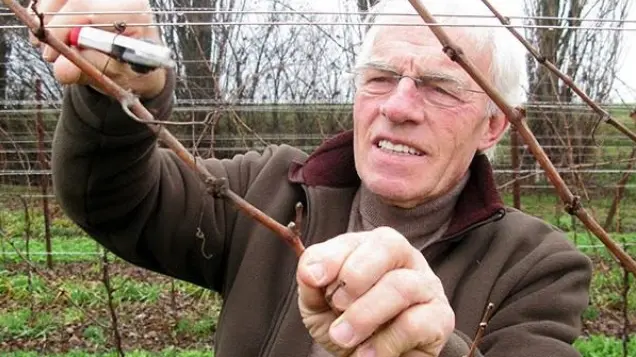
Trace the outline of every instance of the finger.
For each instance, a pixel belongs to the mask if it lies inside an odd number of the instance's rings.
[[[336,313],[325,304],[323,295],[319,290],[310,287],[298,288],[299,307],[300,313],[302,317],[304,325],[307,326],[310,334],[318,343],[334,345],[329,339],[328,331],[329,327],[337,317]],[[336,348],[337,346],[332,346]]]
[[[325,287],[337,277],[343,263],[351,252],[362,243],[365,233],[346,233],[319,244],[312,245],[306,249],[299,259],[297,274],[300,283],[316,288]]]
[[[355,356],[362,356],[374,350],[374,357],[387,357],[400,356],[404,354],[414,357],[437,357],[447,341],[455,326],[455,316],[449,305],[440,301],[437,303],[419,304],[411,307],[402,313],[386,327],[378,332],[366,342],[357,348]]]
[[[307,269],[300,269],[299,267],[297,276],[298,286],[298,302],[300,314],[303,320],[303,324],[307,327],[310,334],[315,341],[330,351],[341,351],[342,349],[336,345],[330,340],[329,333],[329,327],[335,320],[338,316],[330,307],[325,298],[323,288],[315,286],[314,277],[307,277],[301,278],[302,275],[308,275]],[[317,272],[319,276],[324,276],[324,272]],[[304,252],[306,253],[312,247],[310,247]],[[310,251],[308,256],[313,256]],[[298,264],[303,265],[302,261]]]
[[[121,85],[121,78],[125,78],[132,71],[128,65],[118,61],[98,51],[92,50],[79,50],[81,56],[94,66],[104,75]],[[54,63],[54,73],[56,77],[61,84],[95,84],[95,81],[79,69],[77,66],[64,56],[60,56]]]
[[[301,274],[297,274],[299,302],[301,309],[307,314],[319,314],[327,310],[331,310],[325,298],[323,290],[310,284],[308,284],[306,279],[299,278]]]
[[[306,326],[322,326],[326,329],[335,320],[336,316],[325,296],[324,288],[336,278],[341,267],[347,256],[362,242],[364,235],[360,233],[346,233],[319,244],[308,247],[299,259],[297,274],[297,281],[299,289],[299,306]],[[325,330],[322,335],[311,334],[314,336],[325,336],[327,342],[331,343],[328,339],[328,334]],[[316,317],[309,322],[308,318],[312,316]]]
[[[334,293],[332,300],[333,305],[342,311],[348,308],[350,304],[367,291],[386,273],[394,269],[403,268],[413,269],[427,274],[430,270],[426,261],[420,252],[413,248],[408,241],[398,232],[392,229],[384,227],[368,232],[372,235],[366,239],[348,256],[341,269],[337,280],[346,283]]]
[[[418,271],[409,269],[397,269],[384,274],[377,284],[354,302],[343,313],[329,331],[333,341],[346,348],[353,347],[366,339],[383,325],[397,316],[403,311],[416,304],[428,303],[437,297],[437,291],[441,284],[434,274],[423,274]]]

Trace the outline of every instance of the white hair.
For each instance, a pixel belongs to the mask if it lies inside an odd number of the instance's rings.
[[[460,28],[466,29],[465,34],[475,47],[475,51],[491,50],[491,64],[488,73],[484,74],[507,103],[513,107],[521,104],[525,100],[523,87],[526,81],[525,54],[521,45],[507,29],[503,27],[490,10],[480,0],[419,0],[433,16],[439,24],[460,25],[468,25]],[[364,64],[370,60],[375,39],[379,31],[378,25],[385,24],[394,24],[400,22],[400,17],[405,18],[402,14],[419,16],[411,4],[406,0],[381,0],[370,9],[367,21],[370,25],[359,50],[356,61],[356,65]],[[493,101],[489,100],[486,113],[487,118],[497,113],[499,109]],[[485,152],[490,160],[494,160],[495,144]]]

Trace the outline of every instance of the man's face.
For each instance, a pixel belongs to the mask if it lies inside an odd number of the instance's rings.
[[[493,145],[500,137],[506,126],[505,120],[501,115],[488,119],[486,110],[488,98],[466,72],[443,53],[440,43],[427,27],[384,27],[376,37],[369,66],[359,72],[359,81],[354,103],[354,149],[356,168],[364,184],[373,192],[384,198],[388,203],[405,208],[412,207],[444,194],[457,184],[466,172],[476,150],[484,150]],[[462,49],[484,75],[489,76],[490,56],[488,51],[477,52],[470,40],[462,35],[462,28],[446,28],[447,33]],[[413,79],[407,78],[392,80],[391,73],[421,78],[418,86]]]

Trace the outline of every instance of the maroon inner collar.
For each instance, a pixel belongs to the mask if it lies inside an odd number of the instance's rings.
[[[290,166],[289,181],[310,186],[345,187],[354,187],[360,185],[360,179],[355,169],[353,149],[353,130],[348,130],[327,140],[316,149],[303,163],[295,162]],[[504,205],[495,182],[490,162],[484,154],[474,156],[470,166],[471,174],[467,183],[458,200],[454,217],[445,236],[451,236],[490,217],[503,209]]]

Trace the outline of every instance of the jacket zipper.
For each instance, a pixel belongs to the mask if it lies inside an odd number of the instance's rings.
[[[442,241],[448,241],[453,240],[460,236],[465,234],[470,231],[487,224],[495,221],[499,220],[505,216],[505,210],[506,209],[502,208],[497,210],[494,214],[483,220],[475,223],[456,233],[446,238]]]
[[[268,333],[264,347],[259,355],[262,357],[270,355],[274,342],[274,337],[278,335],[285,313],[288,311],[291,298],[296,287],[296,279],[293,278],[289,287],[283,303],[279,307],[276,312],[276,321],[273,327]],[[305,211],[306,215],[305,222],[301,237],[305,246],[308,244],[309,240],[307,236],[309,231],[309,216],[310,218],[309,209],[309,194],[306,187],[302,185],[306,200],[306,206]]]

